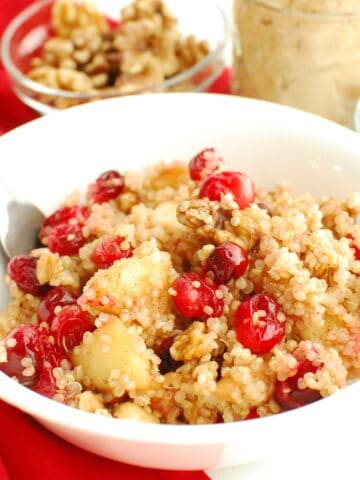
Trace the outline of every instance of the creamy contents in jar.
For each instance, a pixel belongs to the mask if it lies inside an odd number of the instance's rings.
[[[316,13],[314,12],[331,13],[351,13],[358,12],[360,7],[360,0],[265,0],[260,3],[277,8],[295,10],[301,12],[309,12]]]
[[[292,106],[321,115],[344,125],[352,127],[356,102],[360,96],[360,1],[352,0],[265,0],[261,2],[250,0],[234,0],[234,16],[237,35],[234,51],[234,92],[247,96],[260,98]]]

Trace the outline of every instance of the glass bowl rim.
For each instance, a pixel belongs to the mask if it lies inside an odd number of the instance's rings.
[[[318,20],[322,19],[336,21],[346,21],[354,17],[360,17],[360,10],[356,11],[340,12],[332,12],[310,11],[302,11],[297,9],[285,8],[278,6],[272,5],[267,3],[263,0],[243,0],[247,3],[251,4],[256,5],[265,9],[281,15],[287,16],[291,16],[309,19]]]
[[[27,77],[14,63],[11,57],[10,50],[10,46],[14,35],[21,26],[34,15],[45,6],[54,2],[54,0],[39,0],[24,9],[16,16],[12,20],[8,25],[5,30],[2,38],[0,56],[6,70],[12,79],[18,84],[28,89],[37,94],[48,95],[69,99],[84,100],[91,100],[124,96],[131,94],[137,94],[159,89],[165,89],[176,85],[190,78],[198,73],[215,59],[225,48],[230,37],[230,25],[223,9],[217,0],[207,0],[218,12],[222,22],[223,28],[222,38],[218,46],[205,57],[190,68],[161,82],[127,93],[122,93],[114,91],[97,91],[89,93],[75,92],[46,86]]]

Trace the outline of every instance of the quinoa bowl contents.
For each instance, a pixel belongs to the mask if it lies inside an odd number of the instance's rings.
[[[202,91],[209,87],[224,67],[223,50],[227,41],[227,21],[221,9],[211,0],[177,2],[173,0],[119,0],[107,6],[109,13],[100,11],[95,4],[73,0],[41,0],[23,11],[9,26],[4,35],[2,54],[4,64],[21,98],[43,113],[55,109],[61,109],[98,99],[137,93],[168,91]],[[208,29],[205,23],[210,21]]]
[[[42,225],[38,236],[43,246],[9,261],[7,279],[13,301],[0,316],[0,370],[36,392],[70,406],[102,415],[151,423],[184,424],[222,423],[263,417],[304,406],[336,392],[358,376],[360,365],[359,341],[360,231],[355,220],[360,211],[360,196],[353,192],[344,201],[330,196],[317,200],[309,193],[297,195],[284,182],[270,191],[260,189],[247,174],[228,170],[221,154],[215,148],[206,148],[188,162],[159,163],[141,172],[106,171],[87,187],[86,195],[73,193]]]

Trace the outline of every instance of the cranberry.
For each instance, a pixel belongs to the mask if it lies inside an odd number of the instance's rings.
[[[121,24],[118,20],[112,18],[107,16],[105,16],[105,18],[106,22],[111,30],[115,30],[119,28]],[[114,36],[113,32],[111,32],[103,34],[103,38],[107,40],[109,39],[113,40]]]
[[[28,293],[37,296],[41,296],[47,291],[48,287],[47,285],[42,285],[38,282],[36,274],[36,268],[38,259],[35,257],[23,255],[19,255],[12,258],[8,265],[8,273],[10,277],[23,292]]]
[[[271,351],[271,349],[283,339],[285,332],[285,322],[280,322],[278,316],[282,311],[280,306],[271,298],[262,294],[257,294],[243,301],[236,312],[235,321],[235,328],[237,339],[245,347],[250,349],[252,353],[259,354],[265,354]],[[265,315],[260,317],[255,320],[254,315],[259,312]]]
[[[69,353],[73,348],[81,343],[83,336],[85,332],[94,330],[94,326],[88,313],[84,311],[82,311],[78,305],[71,305],[63,308],[53,319],[50,329],[51,334],[54,336],[56,345],[62,348],[65,353]]]
[[[76,304],[77,297],[72,294],[67,290],[61,287],[56,287],[49,291],[43,299],[39,305],[38,310],[38,317],[39,323],[46,322],[51,325],[52,321],[55,316],[55,308],[58,306],[62,307],[70,305]]]
[[[53,369],[60,366],[63,359],[66,358],[62,349],[57,345],[52,344],[46,341],[41,344],[42,355],[43,359],[43,367],[38,381],[33,388],[36,392],[48,397],[51,398],[56,394],[57,388],[56,381],[53,374]]]
[[[117,236],[115,237],[110,237],[106,239],[96,247],[91,256],[91,260],[100,268],[108,268],[117,260],[131,257],[133,253],[133,247],[131,246],[127,249],[122,249],[121,246],[125,239],[124,237]]]
[[[110,170],[103,173],[97,178],[96,182],[90,185],[88,189],[88,198],[94,202],[100,204],[116,198],[123,192],[125,184],[123,176],[118,172],[114,170]]]
[[[353,240],[351,244],[350,245],[350,246],[354,251],[354,256],[357,261],[359,261],[360,259],[360,248],[358,248],[356,244],[355,244]],[[354,240],[352,235],[348,235],[347,238]]]
[[[41,348],[43,360],[43,364],[44,368],[48,368],[52,369],[56,367],[60,366],[62,360],[67,359],[68,361],[68,356],[64,352],[62,347],[56,344],[47,341],[42,343]]]
[[[173,288],[176,292],[176,296],[172,297],[175,306],[179,314],[186,318],[197,318],[205,320],[210,317],[217,317],[221,315],[223,308],[223,300],[218,298],[216,294],[217,289],[217,285],[208,285],[202,277],[195,273],[184,273],[177,278],[173,284]],[[203,311],[205,307],[210,307],[211,313]]]
[[[85,242],[82,232],[82,228],[78,225],[66,224],[61,224],[52,230],[48,237],[48,246],[51,252],[58,253],[61,255],[76,255]]]
[[[40,375],[39,380],[33,388],[34,391],[49,398],[53,398],[57,391],[56,381],[50,368],[43,368]]]
[[[219,246],[216,247],[207,260],[205,264],[205,268],[206,272],[212,271],[215,276],[215,281],[219,284],[226,284],[232,279],[240,278],[245,272],[248,266],[248,256],[245,250],[240,246],[232,242],[228,241]]]
[[[251,408],[248,414],[245,418],[245,420],[256,419],[256,418],[260,418],[259,413],[258,415],[257,410],[256,408],[252,408],[252,410]]]
[[[22,324],[7,335],[4,340],[7,356],[7,361],[0,364],[0,370],[12,377],[16,377],[20,383],[27,385],[33,385],[37,380],[41,372],[43,361],[41,344],[45,342],[47,337],[46,330],[36,326],[28,324]],[[29,364],[25,363],[29,360]]]
[[[220,154],[213,148],[207,148],[199,153],[190,161],[189,166],[190,175],[193,180],[199,181],[207,177],[211,174],[218,170],[224,162]]]
[[[216,416],[215,424],[216,422],[216,424],[220,424],[224,423],[224,419],[222,414],[219,411]]]
[[[76,207],[66,207],[57,210],[43,221],[39,234],[40,241],[47,237],[53,228],[62,224],[77,224],[82,226],[89,215],[89,209],[86,207],[74,206]]]
[[[155,347],[155,353],[160,357],[161,361],[159,368],[161,374],[163,375],[171,371],[174,371],[182,365],[183,363],[179,361],[176,361],[171,357],[170,350],[174,340],[174,337],[166,337],[156,349]]]
[[[231,192],[234,199],[241,209],[248,207],[255,199],[255,186],[252,180],[246,175],[239,172],[231,172],[227,171],[211,175],[204,181],[200,189],[200,198],[206,197],[213,201],[221,201],[221,196]]]
[[[318,400],[322,398],[319,391],[310,388],[300,389],[298,386],[298,380],[304,377],[307,372],[316,373],[319,367],[314,365],[308,360],[302,360],[299,365],[295,375],[282,382],[276,381],[274,393],[274,397],[278,404],[285,410],[295,409]]]
[[[360,259],[360,250],[354,243],[352,247],[354,250],[354,255],[356,260],[359,261]]]

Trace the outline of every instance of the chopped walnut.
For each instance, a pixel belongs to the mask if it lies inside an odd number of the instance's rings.
[[[92,83],[88,76],[82,72],[67,68],[58,68],[46,65],[33,68],[28,74],[29,78],[42,84],[52,88],[81,92],[88,92],[92,90]]]
[[[99,12],[95,6],[90,3],[78,3],[72,0],[57,0],[54,4],[52,10],[52,27],[57,36],[66,38],[72,35],[75,30],[82,30],[86,29],[98,33],[105,33],[108,29],[106,21],[103,15]]]
[[[226,241],[232,241],[239,242],[235,235],[231,232],[231,228],[225,228],[225,221],[227,225],[229,223],[228,219],[229,213],[222,209],[220,203],[216,202],[212,202],[207,199],[194,199],[190,200],[186,200],[179,205],[177,211],[177,217],[180,223],[196,231],[197,235],[201,236],[207,241],[212,242],[216,244],[220,244]]]
[[[78,3],[73,0],[56,0],[52,9],[52,26],[55,36],[48,39],[44,44],[42,56],[31,59],[31,68],[27,74],[32,80],[52,88],[77,92],[93,93],[101,89],[125,94],[152,88],[169,78],[193,66],[209,53],[209,47],[206,42],[197,40],[194,36],[183,37],[177,27],[177,19],[172,16],[163,0],[135,0],[122,10],[121,25],[111,30],[104,16],[93,6],[86,3]],[[60,109],[86,101],[42,96],[41,101],[52,104]],[[191,82],[181,84],[186,89],[193,89]]]
[[[178,43],[176,53],[178,57],[183,69],[189,68],[201,60],[205,56],[209,53],[209,44],[205,41],[199,41],[192,35],[182,39]]]
[[[177,211],[177,217],[180,223],[193,229],[196,233],[212,243],[218,245],[227,241],[233,241],[239,244],[246,250],[251,250],[257,243],[260,237],[259,222],[259,215],[265,217],[266,213],[262,212],[258,207],[239,210],[238,206],[228,201],[225,197],[223,202],[216,202],[206,198],[202,199],[196,199],[186,200],[179,205]]]
[[[74,263],[71,257],[63,256],[59,256],[59,254],[50,252],[47,248],[38,250],[39,256],[36,272],[38,280],[42,285],[48,283],[52,286],[71,286],[77,289],[80,285],[80,280],[78,270],[78,265]]]
[[[177,361],[187,361],[200,358],[204,355],[212,352],[217,346],[216,339],[217,335],[212,332],[206,333],[206,325],[202,322],[195,321],[183,332],[178,335],[170,349],[170,352],[173,359]]]
[[[193,199],[191,200],[186,200],[179,205],[177,211],[177,217],[180,223],[193,229],[200,230],[206,235],[203,236],[208,236],[209,232],[214,230],[219,224],[221,220],[221,215],[219,209],[221,205],[217,202],[211,202],[207,199]]]

